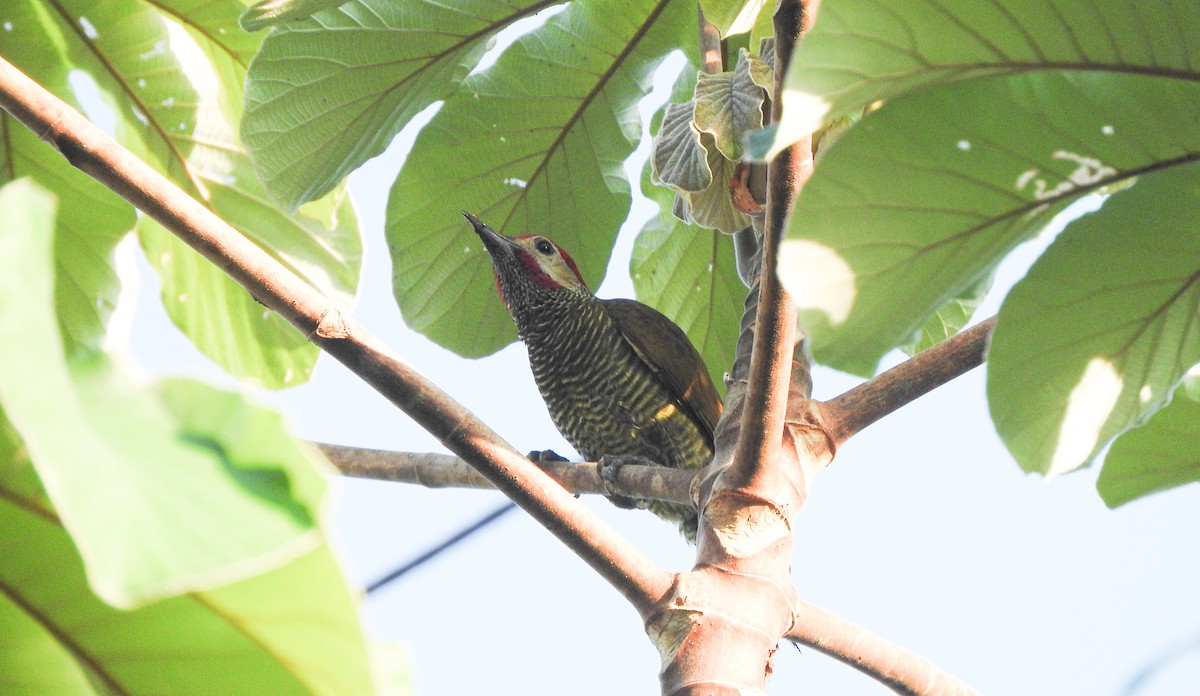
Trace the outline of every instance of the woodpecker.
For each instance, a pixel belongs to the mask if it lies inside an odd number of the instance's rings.
[[[464,212],[489,254],[500,293],[527,348],[533,376],[555,426],[581,455],[590,461],[648,461],[668,467],[695,470],[706,466],[713,455],[713,432],[723,406],[701,356],[678,326],[657,310],[631,299],[597,299],[586,286],[573,259],[549,239],[539,235],[503,236],[470,214]],[[651,501],[649,509],[665,519],[676,522],[687,539],[696,541],[697,511],[690,506]]]

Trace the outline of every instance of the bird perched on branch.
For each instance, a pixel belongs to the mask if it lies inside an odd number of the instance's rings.
[[[623,463],[650,464],[693,470],[705,467],[713,455],[713,432],[723,406],[701,356],[678,326],[656,309],[629,299],[598,299],[588,290],[572,258],[544,236],[505,237],[465,211],[490,257],[500,293],[515,322],[520,337],[526,344],[532,372],[555,426],[583,457],[601,463],[602,474]],[[698,513],[690,506],[652,501],[647,507],[661,517],[677,522],[686,538],[695,540]]]

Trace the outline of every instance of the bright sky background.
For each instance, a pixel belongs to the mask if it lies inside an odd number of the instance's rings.
[[[987,694],[1122,694],[1144,668],[1174,651],[1191,651],[1141,685],[1140,696],[1195,693],[1200,674],[1200,560],[1195,536],[1200,524],[1200,487],[1191,486],[1108,511],[1095,493],[1095,468],[1046,482],[1022,473],[994,434],[986,409],[983,369],[978,369],[856,435],[818,479],[798,522],[793,568],[801,598],[851,619],[926,657]],[[419,570],[364,601],[363,612],[370,635],[402,644],[409,652],[417,695],[431,696],[491,693],[606,695],[658,693],[658,659],[635,614],[609,586],[522,512],[515,512]],[[485,360],[463,360],[405,328],[393,298],[382,225],[387,193],[415,134],[415,128],[404,131],[390,150],[350,177],[368,249],[356,318],[522,451],[550,448],[564,454],[573,452],[550,422],[528,370],[523,347],[516,344]],[[408,485],[340,480],[330,516],[333,539],[352,585],[366,585],[504,502],[495,492],[430,490]],[[311,384],[259,397],[285,411],[299,436],[312,440],[404,451],[443,451],[431,437],[330,358],[323,357]],[[151,373],[196,374],[228,386],[232,381],[207,362],[165,318],[153,274],[140,262],[142,285],[131,345]],[[810,650],[784,646],[777,655],[769,693],[885,694],[887,689]],[[669,571],[689,568],[693,552],[673,527],[646,512],[618,510],[602,498],[583,500]],[[627,271],[633,234],[653,208],[642,202],[622,232],[601,296],[632,296]],[[819,368],[814,375],[816,398],[834,397],[857,382],[846,375]],[[1000,273],[998,287],[1012,285],[1045,241],[1022,247]],[[978,316],[994,314],[1000,301],[992,296]]]

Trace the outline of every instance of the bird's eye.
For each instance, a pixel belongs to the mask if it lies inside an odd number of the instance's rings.
[[[544,255],[553,255],[554,251],[554,246],[548,240],[539,238],[535,241],[534,246],[538,252]]]

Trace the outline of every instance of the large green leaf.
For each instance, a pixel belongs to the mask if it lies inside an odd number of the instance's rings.
[[[240,398],[194,382],[173,381],[156,388],[141,387],[103,355],[78,356],[68,364],[53,313],[52,237],[21,233],[0,235],[0,405],[21,436],[63,522],[86,558],[89,579],[97,594],[116,606],[130,606],[179,591],[222,584],[282,564],[315,545],[314,518],[323,486],[310,454],[290,439],[276,415],[244,403]],[[55,204],[51,195],[25,179],[0,188],[0,208],[22,229],[52,229]]]
[[[1159,0],[1147,3],[1118,0],[1007,0],[1003,2],[945,2],[941,0],[913,0],[900,6],[873,0],[830,0],[821,4],[815,25],[793,55],[782,100],[784,114],[770,151],[756,153],[768,157],[826,121],[881,99],[960,80],[1045,71],[1088,70],[1196,81],[1200,74],[1200,52],[1196,52],[1196,36],[1200,35],[1200,4],[1192,0]]]
[[[72,205],[63,206],[53,218],[56,268],[55,287],[56,311],[68,352],[95,348],[115,306],[120,286],[113,264],[113,250],[118,241],[134,227],[135,210],[94,180],[73,167],[58,153],[41,141],[20,122],[6,112],[0,110],[0,186],[27,175],[60,200],[70,200]],[[47,50],[46,36],[38,31],[29,6],[18,3],[5,8],[5,21],[22,30],[0,32],[0,53],[38,74],[43,85],[76,107],[81,107],[71,87],[68,62],[55,60],[53,52]],[[22,229],[5,217],[8,233],[49,234],[50,230],[36,228]]]
[[[700,0],[700,6],[704,14],[704,18],[716,26],[721,36],[749,32],[762,12],[769,16],[774,8],[775,3],[764,0]]]
[[[695,44],[695,9],[686,4],[661,0],[576,2],[509,48],[489,70],[469,76],[420,135],[390,194],[387,233],[393,260],[395,293],[407,324],[462,355],[479,356],[495,351],[514,339],[515,331],[496,292],[486,253],[459,211],[468,210],[505,234],[538,233],[552,237],[576,259],[585,279],[594,287],[603,275],[617,231],[629,211],[630,198],[621,168],[639,132],[636,101],[648,90],[653,70],[670,49]]]
[[[471,0],[450,5],[432,1],[356,0],[272,32],[252,64],[246,81],[246,117],[241,130],[257,170],[271,196],[291,208],[326,193],[363,162],[383,152],[403,126],[425,107],[450,95],[486,49],[488,38],[504,26],[556,3],[551,0],[525,0],[511,4]]]
[[[994,281],[994,274],[989,274],[958,297],[950,300],[937,310],[916,333],[908,343],[898,347],[911,357],[930,348],[957,334],[970,321],[976,310],[984,300]]]
[[[732,366],[746,289],[738,275],[731,237],[712,230],[685,225],[671,213],[672,193],[669,189],[651,186],[645,176],[642,189],[659,204],[659,213],[647,222],[635,240],[630,271],[638,299],[660,310],[687,332],[692,343],[700,352],[719,391],[724,393],[724,375]]]
[[[146,257],[159,270],[163,301],[173,320],[204,353],[241,380],[269,388],[295,386],[309,379],[319,351],[304,336],[279,316],[269,311],[222,271],[153,221],[142,217],[138,227]],[[345,188],[302,207],[298,215],[289,216],[258,198],[226,188],[213,191],[249,225],[241,230],[284,265],[344,307],[350,307],[361,261],[361,250],[357,215]]]
[[[1139,424],[1164,405],[1183,376],[1200,358],[1200,163],[1144,175],[1130,188],[1114,194],[1097,214],[1078,219],[1069,226],[1006,297],[989,350],[988,399],[998,433],[1023,468],[1053,476],[1087,464],[1116,435]]]
[[[95,181],[70,165],[54,150],[47,147],[24,127],[5,117],[4,121],[12,128],[0,150],[8,146],[8,170],[15,177],[28,175],[60,199],[70,201],[70,205],[62,206],[54,218],[55,260],[55,311],[68,352],[94,349],[105,334],[107,322],[116,304],[120,286],[114,265],[114,250],[118,241],[133,228],[135,217],[134,209]],[[47,234],[51,230],[6,226],[10,234]],[[0,183],[6,183],[1,175]]]
[[[217,589],[169,598],[134,610],[118,610],[99,600],[89,589],[80,555],[54,513],[37,494],[37,479],[28,465],[8,458],[0,463],[0,662],[0,691],[9,696],[41,696],[45,694],[196,694],[368,694],[372,692],[367,656],[356,610],[330,551],[323,546],[272,572]]]
[[[346,0],[261,0],[248,8],[239,19],[240,26],[247,31],[255,31],[307,18],[323,10],[333,8],[344,4]]]
[[[96,118],[111,118],[117,139],[337,302],[351,303],[355,289],[361,253],[356,220],[348,199],[336,196],[290,217],[269,204],[237,137],[245,65],[261,40],[238,29],[236,21],[243,6],[234,0],[177,0],[151,5],[135,0],[47,2],[43,0],[15,0],[5,5],[5,18],[15,29],[0,33],[0,50],[33,78],[62,96],[70,97],[66,74],[89,75],[100,95],[88,104]],[[318,352],[280,318],[267,312],[213,265],[204,263],[154,224],[143,224],[139,232],[151,262],[163,277],[163,301],[174,322],[211,358],[237,376],[269,386],[296,384],[308,376]]]
[[[1116,507],[1149,494],[1190,483],[1200,482],[1200,403],[1178,391],[1171,403],[1160,410],[1144,425],[1117,438],[1105,458],[1104,464],[1097,481],[1097,489],[1107,505]]]
[[[826,150],[816,172],[798,198],[780,254],[780,276],[795,299],[817,360],[853,373],[872,374],[882,354],[908,339],[943,305],[978,282],[1016,245],[1031,236],[1070,201],[1120,179],[1200,158],[1200,130],[1192,127],[1200,99],[1200,83],[1107,73],[1042,73],[1031,75],[960,83],[898,99],[867,115]]]

